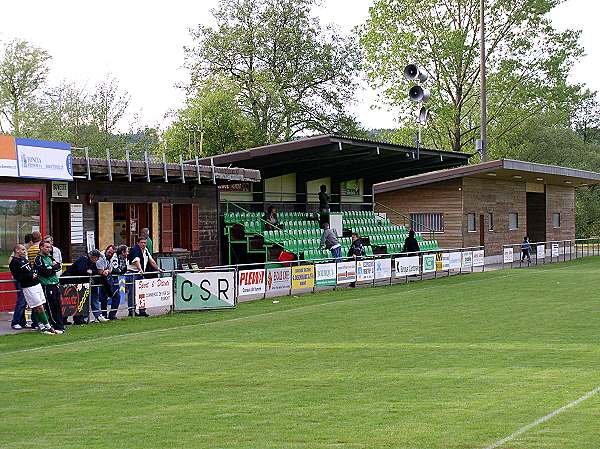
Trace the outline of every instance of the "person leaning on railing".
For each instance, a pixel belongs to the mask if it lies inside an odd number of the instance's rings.
[[[402,251],[404,253],[411,253],[408,255],[414,255],[420,251],[420,248],[418,242],[415,237],[415,233],[413,229],[411,229],[408,236],[405,240]]]
[[[89,276],[94,276],[99,274],[96,264],[101,254],[98,250],[94,249],[87,254],[81,256],[71,265],[66,269],[61,277],[87,277],[88,279],[79,279],[74,281],[73,283],[84,283],[89,282]],[[74,316],[74,324],[85,324],[84,318],[80,315]],[[95,317],[100,314],[99,307],[99,302],[96,304],[92,304],[92,310]],[[95,295],[91,295],[93,301]],[[90,286],[91,290],[93,287],[91,284]]]
[[[128,258],[128,263],[127,272],[133,274],[127,278],[131,285],[129,286],[128,301],[129,316],[133,316],[135,309],[134,293],[135,289],[135,280],[143,279],[143,275],[147,270],[148,266],[150,266],[159,272],[162,272],[158,265],[152,257],[147,248],[147,239],[144,237],[139,237],[135,246],[131,248]],[[137,316],[145,317],[149,316],[147,313],[145,308],[140,308]]]
[[[127,271],[127,267],[128,263],[127,259],[128,255],[128,247],[125,245],[120,245],[110,259],[110,267],[112,276],[116,276],[124,275]],[[114,277],[113,278],[113,286],[117,285],[118,288],[116,288],[112,296],[111,303],[111,309],[108,316],[109,320],[117,320],[117,313],[120,303],[120,285],[117,281],[116,285]]]
[[[330,228],[329,223],[322,223],[323,232],[320,241],[320,245],[319,249],[323,249],[326,248],[330,250],[332,255],[338,263],[342,259],[341,251],[341,246],[337,237],[335,233]]]

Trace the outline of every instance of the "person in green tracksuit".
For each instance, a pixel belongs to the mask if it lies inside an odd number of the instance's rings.
[[[46,300],[46,309],[50,322],[54,329],[64,332],[64,326],[62,314],[62,309],[61,294],[59,286],[59,279],[57,274],[61,269],[61,264],[53,259],[52,252],[52,244],[48,241],[43,241],[40,245],[40,251],[34,260],[34,269],[38,274],[38,278],[42,286]]]

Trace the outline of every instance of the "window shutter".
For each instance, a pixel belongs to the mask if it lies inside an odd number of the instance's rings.
[[[199,212],[199,208],[198,204],[193,203],[191,211],[191,247],[192,251],[198,251],[200,248],[200,241]]]
[[[161,220],[160,227],[161,231],[160,236],[161,252],[165,253],[173,251],[173,209],[172,204],[161,204]]]

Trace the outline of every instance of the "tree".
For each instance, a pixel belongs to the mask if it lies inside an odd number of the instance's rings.
[[[25,40],[15,39],[8,42],[5,46],[3,57],[0,61],[0,131],[4,131],[1,121],[5,120],[15,135],[20,135],[25,112],[35,99],[35,95],[46,81],[49,69],[47,64],[51,57],[46,51],[32,45]]]
[[[258,145],[259,141],[253,122],[244,114],[238,104],[237,100],[239,93],[236,85],[223,78],[206,80],[198,86],[198,90],[194,96],[188,99],[186,107],[176,112],[176,120],[165,132],[164,141],[169,158],[177,161],[180,155],[187,159],[193,159],[196,155],[203,156],[219,154],[239,150]]]
[[[578,104],[573,116],[572,125],[576,131],[582,138],[587,143],[595,142],[600,144],[600,103],[597,97],[597,93],[587,90],[584,93],[582,101]]]
[[[114,132],[118,123],[124,116],[129,105],[130,97],[126,91],[121,90],[117,79],[113,77],[108,77],[97,85],[94,92],[91,97],[93,122],[97,127],[102,137],[102,146],[104,146],[104,150],[111,147],[111,136]]]
[[[201,26],[191,34],[197,45],[186,49],[187,65],[191,71],[191,88],[209,77],[222,77],[230,81],[238,92],[236,100],[240,108],[252,121],[257,131],[260,145],[290,139],[306,131],[351,133],[358,129],[357,121],[346,112],[346,105],[353,100],[356,73],[359,67],[359,54],[353,42],[331,27],[322,28],[317,18],[310,14],[316,0],[221,0],[217,9],[212,11],[217,28]]]
[[[414,61],[427,69],[431,76],[432,98],[429,105],[433,113],[426,135],[426,142],[440,148],[448,147],[456,151],[471,150],[479,131],[479,0],[444,1],[432,0],[377,0],[370,10],[370,16],[365,25],[360,28],[360,42],[366,53],[368,75],[374,86],[384,89],[385,98],[390,104],[409,107],[407,97],[408,84],[401,76],[405,64]],[[495,149],[499,140],[539,113],[557,109],[569,112],[572,105],[578,102],[580,86],[572,86],[565,83],[570,66],[583,52],[578,42],[579,32],[571,31],[557,32],[553,28],[547,13],[563,0],[487,0],[486,12],[487,24],[486,30],[488,83],[488,103],[489,149]],[[405,127],[415,127],[409,113],[401,118]]]

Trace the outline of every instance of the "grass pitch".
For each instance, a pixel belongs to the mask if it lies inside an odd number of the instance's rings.
[[[24,335],[0,337],[0,448],[104,448],[108,449],[227,448],[245,449],[396,448],[417,449],[486,448],[532,422],[573,401],[600,385],[600,259],[590,259],[529,269],[499,271],[380,288],[348,290],[281,299],[279,305],[266,301],[242,304],[235,311],[185,314],[147,319],[132,319],[74,329],[62,336]],[[506,449],[599,449],[600,393],[500,446]]]

